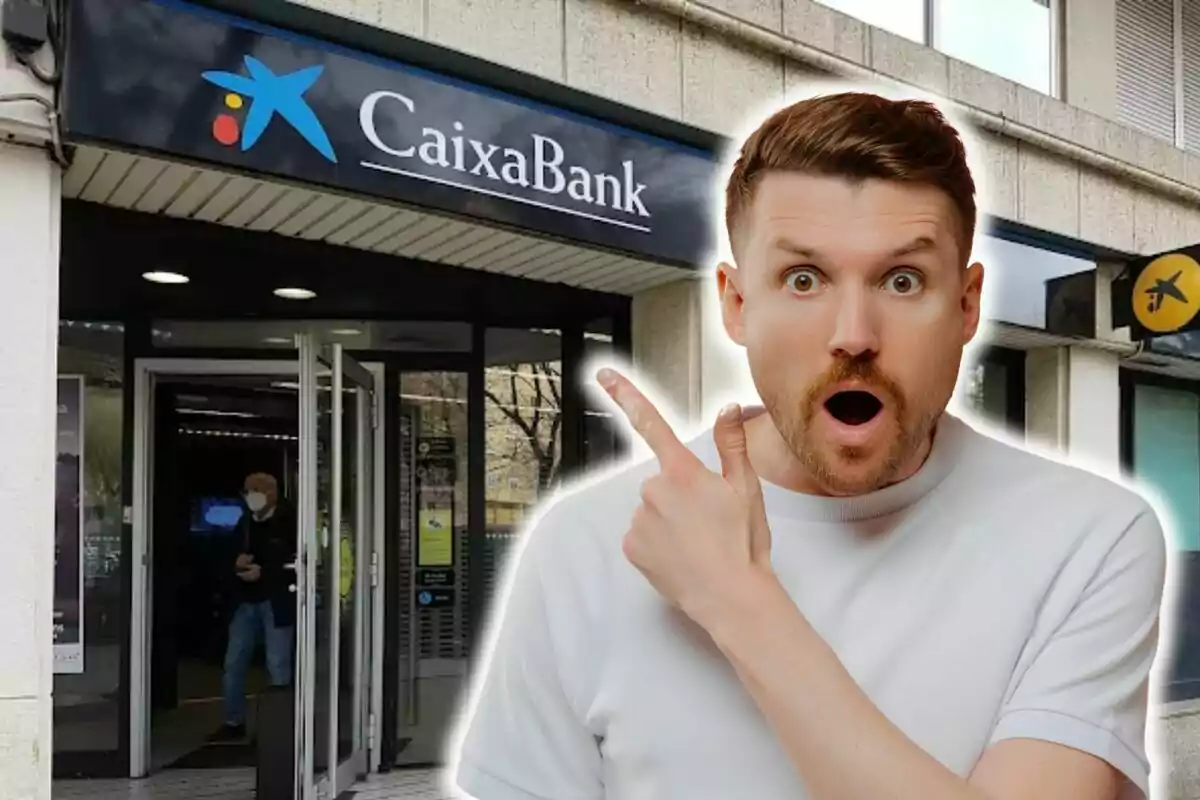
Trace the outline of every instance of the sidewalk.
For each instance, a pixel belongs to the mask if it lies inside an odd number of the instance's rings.
[[[173,770],[161,772],[143,780],[97,780],[57,781],[53,784],[52,800],[191,800],[196,797],[205,800],[254,800],[254,771],[250,769],[214,770]],[[385,775],[377,775],[355,786],[353,790],[355,800],[457,800],[440,786],[441,771],[431,769],[409,770],[398,769]]]

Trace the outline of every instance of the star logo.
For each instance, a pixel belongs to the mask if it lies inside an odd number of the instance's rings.
[[[208,71],[201,74],[204,80],[226,90],[225,105],[232,111],[240,110],[248,97],[249,107],[242,125],[232,114],[222,113],[213,121],[213,137],[222,144],[231,146],[239,142],[242,152],[250,150],[258,141],[276,115],[280,116],[318,152],[333,164],[338,161],[331,143],[321,123],[303,96],[322,74],[324,66],[317,65],[282,75],[277,75],[258,59],[248,55],[243,58],[249,75],[223,71]]]
[[[1154,333],[1163,334],[1176,332],[1190,325],[1200,307],[1200,264],[1188,256],[1180,253],[1173,253],[1155,259],[1142,271],[1135,283],[1133,291],[1134,314],[1143,327]]]

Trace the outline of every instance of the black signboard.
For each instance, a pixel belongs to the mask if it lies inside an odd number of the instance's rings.
[[[455,574],[453,569],[447,568],[427,568],[417,570],[417,585],[424,587],[438,587],[453,586],[455,581]]]
[[[1128,321],[1131,337],[1135,341],[1175,335],[1200,328],[1200,246],[1195,246],[1130,261],[1127,279],[1113,283],[1114,301],[1114,322]],[[1118,306],[1124,306],[1125,313],[1118,314]]]
[[[417,481],[424,488],[438,488],[453,487],[457,480],[457,460],[455,452],[455,439],[451,437],[420,437],[416,447]]]
[[[442,588],[423,588],[416,590],[416,601],[419,608],[445,608],[454,606],[456,598],[456,593],[454,589]]]
[[[709,256],[716,162],[711,154],[576,114],[176,0],[89,0],[72,4],[64,92],[64,126],[68,140],[109,142],[429,207],[685,265],[698,265]]]

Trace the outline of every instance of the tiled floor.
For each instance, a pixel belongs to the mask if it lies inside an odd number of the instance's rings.
[[[254,800],[254,771],[249,769],[227,770],[166,771],[143,780],[61,781],[54,784],[52,798],[58,800]],[[421,768],[417,770],[397,770],[385,775],[376,775],[355,787],[355,800],[452,800],[453,796],[440,786],[441,771]]]

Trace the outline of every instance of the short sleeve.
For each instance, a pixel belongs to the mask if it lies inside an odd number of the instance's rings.
[[[552,507],[526,535],[504,595],[499,595],[488,638],[493,642],[490,652],[482,662],[472,708],[467,709],[454,771],[457,787],[475,800],[590,800],[603,797],[599,743],[583,722],[582,704],[567,686],[573,660],[587,657],[576,648],[583,622],[570,609],[576,607],[569,591],[560,591],[546,549],[552,538],[564,535],[560,516]]]
[[[1083,589],[1054,621],[1054,629],[1032,641],[1038,648],[1027,662],[999,716],[991,741],[1018,738],[1047,740],[1089,753],[1111,764],[1128,779],[1121,800],[1142,800],[1150,795],[1146,731],[1151,671],[1158,647],[1161,607],[1166,576],[1166,548],[1163,532],[1153,512],[1147,506],[1108,549]],[[1048,599],[1048,604],[1063,602],[1061,597]]]

